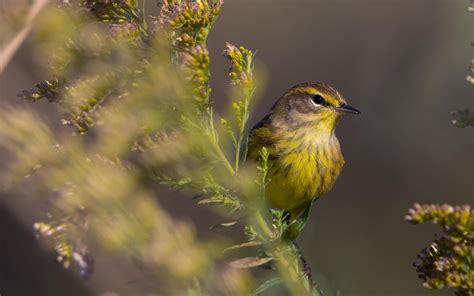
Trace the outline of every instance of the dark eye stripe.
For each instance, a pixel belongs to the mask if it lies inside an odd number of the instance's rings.
[[[312,95],[312,101],[317,104],[320,105],[327,105],[327,103],[324,98],[320,95],[318,94],[314,94],[316,95]]]

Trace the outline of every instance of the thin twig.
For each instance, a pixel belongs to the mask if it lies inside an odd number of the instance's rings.
[[[0,74],[1,74],[21,45],[33,26],[33,22],[35,18],[42,9],[48,2],[48,0],[36,0],[30,9],[27,16],[25,24],[22,29],[18,32],[10,42],[0,50]]]

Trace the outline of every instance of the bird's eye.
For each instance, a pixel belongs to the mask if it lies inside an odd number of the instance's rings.
[[[312,102],[318,105],[325,105],[326,103],[325,99],[320,95],[318,94],[316,94],[312,96]]]

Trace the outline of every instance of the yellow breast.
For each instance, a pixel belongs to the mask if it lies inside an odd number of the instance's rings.
[[[275,157],[272,163],[272,168],[269,176],[271,180],[267,188],[267,197],[271,206],[289,211],[294,211],[299,208],[306,205],[311,201],[319,197],[330,190],[334,184],[344,165],[344,161],[337,138],[332,134],[327,136],[317,135],[308,135],[307,133],[303,135],[294,134],[278,142],[275,146]]]

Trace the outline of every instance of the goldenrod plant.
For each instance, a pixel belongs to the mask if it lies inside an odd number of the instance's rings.
[[[474,295],[474,212],[469,205],[457,206],[452,206],[447,204],[439,205],[423,205],[415,204],[409,211],[405,219],[411,223],[418,224],[429,222],[439,225],[442,229],[442,234],[428,247],[423,249],[418,256],[419,261],[414,264],[424,287],[431,289],[439,289],[445,287],[450,287],[456,289],[456,294],[461,296]]]
[[[429,222],[439,225],[442,229],[442,233],[434,241],[431,245],[423,249],[417,256],[419,260],[413,264],[422,282],[423,287],[430,289],[439,289],[447,287],[455,289],[455,294],[461,296],[467,296],[474,295],[474,211],[469,204],[460,206],[429,204],[422,205],[415,203],[413,207],[409,209],[408,214],[404,219],[413,224],[420,224]],[[474,126],[474,115],[467,108],[464,110],[459,110],[452,112],[454,118],[452,123],[456,126],[461,128]],[[472,75],[473,65],[471,60],[471,73],[466,79],[469,83],[473,83]],[[472,6],[473,0],[468,9],[469,12],[474,12]]]
[[[152,278],[167,295],[259,295],[278,288],[293,295],[321,295],[320,290],[297,244],[284,235],[294,222],[284,209],[269,208],[266,201],[267,186],[271,181],[271,151],[263,146],[251,152],[258,154],[253,164],[244,162],[247,151],[248,120],[257,87],[260,81],[254,73],[255,52],[242,46],[225,45],[224,56],[231,62],[229,71],[231,102],[226,116],[218,115],[213,106],[209,53],[205,44],[224,2],[220,0],[165,0],[160,3],[160,14],[150,17],[138,1],[99,1],[77,0],[51,4],[40,13],[32,30],[32,38],[36,57],[44,69],[45,80],[20,93],[20,99],[33,103],[44,99],[58,105],[64,114],[62,119],[63,129],[53,128],[37,113],[17,107],[3,110],[0,119],[0,144],[11,156],[1,180],[6,189],[33,195],[45,192],[41,197],[48,206],[43,219],[34,224],[37,235],[56,251],[56,260],[66,268],[76,267],[84,278],[93,276],[95,256],[94,246],[99,246],[117,254],[128,257],[152,274]],[[155,188],[157,184],[183,190],[196,197],[197,205],[209,205],[224,218],[214,228],[240,225],[245,233],[245,242],[232,242],[218,234],[206,239],[199,239],[193,224],[176,219],[161,206],[163,192]],[[273,275],[266,279],[248,270],[256,267],[273,270]]]

